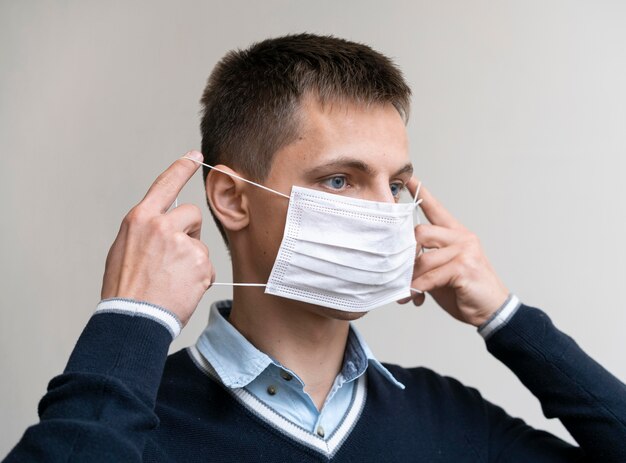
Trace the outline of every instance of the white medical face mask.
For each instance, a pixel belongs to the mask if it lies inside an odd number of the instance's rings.
[[[410,287],[416,252],[416,242],[414,236],[413,212],[421,200],[408,203],[391,203],[363,200],[296,186],[292,186],[291,197],[209,165],[200,163],[208,167],[288,198],[289,202],[284,235],[267,284],[249,283],[213,283],[216,285],[266,286],[265,293],[348,312],[365,312],[382,305],[411,296],[411,290],[421,292]]]

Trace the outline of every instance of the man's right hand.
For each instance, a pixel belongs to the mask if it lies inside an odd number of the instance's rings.
[[[123,220],[117,236],[107,256],[101,295],[102,299],[118,297],[148,302],[167,309],[177,315],[183,325],[187,323],[203,295],[215,279],[215,271],[210,261],[208,247],[200,241],[202,216],[200,209],[193,204],[184,204],[167,212],[183,187],[201,165],[184,157],[192,157],[202,162],[202,153],[191,151],[175,162],[157,178],[141,202],[131,209]]]

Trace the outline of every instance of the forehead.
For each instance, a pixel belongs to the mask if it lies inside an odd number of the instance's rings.
[[[276,170],[283,176],[286,169],[296,172],[324,164],[335,163],[341,159],[357,160],[368,166],[373,171],[396,171],[410,161],[408,151],[408,142],[405,124],[401,116],[392,104],[374,104],[370,105],[340,102],[330,102],[323,105],[313,98],[306,98],[297,112],[298,126],[296,139],[276,152],[270,175]]]

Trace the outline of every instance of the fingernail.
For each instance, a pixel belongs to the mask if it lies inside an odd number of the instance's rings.
[[[203,161],[203,156],[201,152],[194,150],[189,152],[183,157],[186,157],[193,160],[200,161],[200,162]]]

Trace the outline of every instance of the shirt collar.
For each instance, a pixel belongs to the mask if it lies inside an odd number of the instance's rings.
[[[208,325],[197,341],[196,346],[199,351],[213,367],[223,383],[230,388],[245,387],[257,377],[271,364],[283,369],[279,363],[252,345],[227,319],[232,307],[232,300],[215,301],[211,306]],[[371,350],[351,322],[341,374],[345,383],[359,377],[366,371],[368,364],[372,364],[389,382],[401,389],[405,388],[374,356]]]

